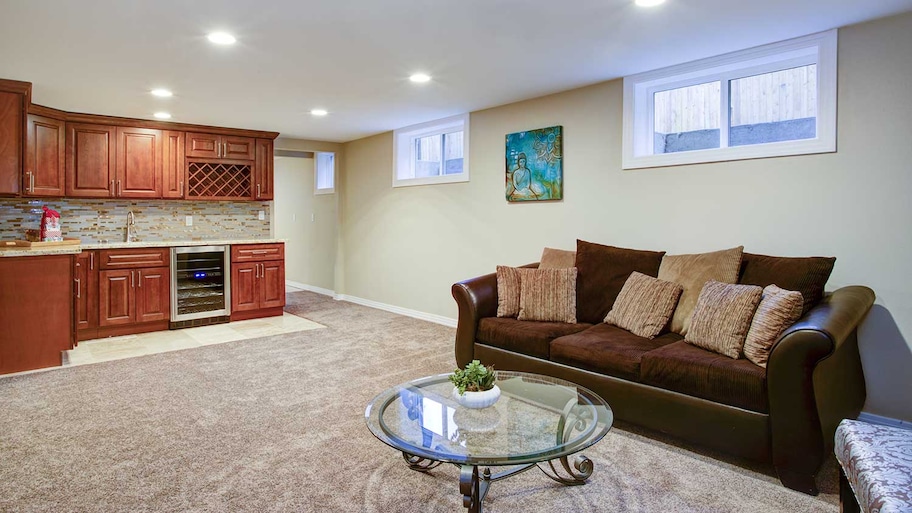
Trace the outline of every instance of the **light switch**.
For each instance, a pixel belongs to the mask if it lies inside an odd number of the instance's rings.
[[[193,225],[193,217],[192,215],[188,215],[186,216],[185,217],[185,225],[189,227]]]

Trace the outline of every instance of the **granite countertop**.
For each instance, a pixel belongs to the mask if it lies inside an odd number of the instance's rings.
[[[79,254],[82,250],[164,247],[223,245],[248,244],[283,243],[285,239],[218,239],[220,240],[149,241],[105,243],[89,243],[85,244],[39,248],[14,247],[0,248],[0,257],[12,257],[33,256]]]

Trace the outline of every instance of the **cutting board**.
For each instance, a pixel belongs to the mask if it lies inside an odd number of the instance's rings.
[[[33,242],[24,240],[4,241],[0,241],[0,247],[7,248],[17,247],[26,248],[42,248],[59,246],[76,245],[80,244],[81,240],[77,238],[65,238],[61,241]]]

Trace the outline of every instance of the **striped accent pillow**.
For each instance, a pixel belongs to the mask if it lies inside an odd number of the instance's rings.
[[[727,284],[710,280],[702,288],[690,321],[690,327],[685,337],[685,341],[699,347],[736,359],[740,357],[751,322],[761,298],[763,290],[760,286]]]
[[[762,367],[766,367],[771,349],[784,330],[796,322],[802,315],[804,300],[801,292],[784,290],[775,285],[769,285],[763,289],[762,299],[755,313],[745,341],[744,352],[747,359]]]
[[[505,266],[496,266],[497,290],[497,317],[516,317],[520,309],[520,296],[521,284],[519,270],[516,268]]]
[[[611,310],[604,319],[605,323],[617,326],[644,338],[653,339],[664,329],[672,315],[683,290],[682,286],[676,283],[657,279],[638,272],[633,272],[623,286]]]
[[[576,295],[577,267],[562,269],[518,269],[521,279],[520,306],[518,320],[524,320],[576,323]]]

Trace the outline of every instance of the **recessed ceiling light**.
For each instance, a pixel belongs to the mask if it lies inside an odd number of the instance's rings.
[[[429,82],[432,78],[428,75],[423,73],[417,73],[410,76],[409,78],[412,82],[421,83]]]
[[[208,34],[207,38],[208,38],[210,42],[221,45],[228,45],[232,44],[236,42],[236,38],[230,34],[223,32],[215,32]]]
[[[315,116],[324,116],[328,114],[328,111],[324,109],[313,109],[312,111],[311,109],[311,114]]]
[[[665,0],[635,0],[636,5],[643,7],[651,7],[659,5],[665,2]]]
[[[151,92],[152,95],[159,97],[169,97],[173,96],[173,93],[169,90],[160,88],[158,89],[153,89]]]
[[[160,119],[169,119],[171,118],[171,114],[166,112],[157,112],[153,114],[154,117]]]

